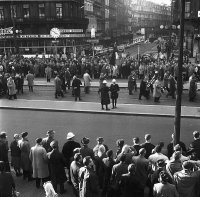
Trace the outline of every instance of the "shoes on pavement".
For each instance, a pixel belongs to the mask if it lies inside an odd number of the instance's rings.
[[[109,111],[111,109],[108,108],[105,110]]]

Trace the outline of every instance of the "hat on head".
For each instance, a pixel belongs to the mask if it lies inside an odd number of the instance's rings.
[[[42,138],[38,138],[34,141],[39,144],[40,143],[42,142]]]
[[[19,139],[20,137],[20,135],[18,134],[14,134],[14,139]]]
[[[85,137],[81,140],[81,142],[83,145],[87,145],[90,141],[89,138]]]
[[[68,140],[69,139],[73,138],[75,136],[73,132],[68,132],[66,139]]]
[[[103,137],[98,137],[96,140],[100,142],[103,142],[104,141]]]
[[[27,135],[28,137],[28,132],[24,132],[22,133],[21,134],[22,138],[26,137]]]
[[[55,132],[54,130],[48,130],[47,133],[47,135],[52,134],[56,133]]]
[[[116,83],[116,79],[112,79],[112,83]]]
[[[7,136],[6,132],[4,131],[3,130],[0,134],[0,138],[6,138]]]
[[[105,80],[103,80],[103,84],[107,84],[107,81]]]

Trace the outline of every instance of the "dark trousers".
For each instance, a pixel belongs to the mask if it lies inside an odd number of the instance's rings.
[[[35,179],[36,181],[36,187],[39,188],[40,187],[41,179],[43,184],[44,183],[50,179],[46,178],[37,178]]]
[[[18,99],[17,98],[16,94],[12,95],[9,95],[9,98],[7,99],[11,100],[13,96],[14,99]]]
[[[24,179],[28,178],[28,181],[32,180],[31,173],[31,171],[23,170],[23,179],[26,180]]]
[[[113,108],[116,108],[117,100],[118,99],[112,99],[112,104]]]
[[[54,188],[55,192],[57,192],[57,185],[59,184],[60,188],[60,193],[63,193],[64,191],[64,183],[58,183],[56,182],[52,181],[52,184]]]
[[[33,86],[29,86],[29,92],[33,92]]]
[[[55,98],[57,98],[59,96],[64,97],[64,95],[62,91],[56,91],[55,94]]]
[[[66,85],[68,88],[69,91],[70,87],[70,80],[67,80],[67,84]]]

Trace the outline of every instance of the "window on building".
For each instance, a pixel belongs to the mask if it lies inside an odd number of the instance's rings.
[[[190,13],[191,9],[190,11],[191,7],[191,2],[185,2],[185,18],[186,18],[190,17]]]
[[[45,6],[46,5],[42,4],[37,5],[39,6],[39,18],[44,18],[45,16]]]
[[[62,18],[62,9],[63,11],[62,7],[62,3],[56,3],[56,17],[58,18]]]
[[[0,6],[0,20],[4,20],[4,11],[3,6]]]
[[[11,18],[16,18],[17,17],[16,12],[17,6],[16,5],[12,5],[10,6],[11,12]]]
[[[29,18],[30,17],[30,13],[29,4],[24,4],[23,7],[23,14],[24,18]]]

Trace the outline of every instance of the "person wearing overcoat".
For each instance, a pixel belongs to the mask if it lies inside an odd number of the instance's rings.
[[[105,80],[104,79],[103,84],[100,90],[101,96],[101,102],[102,110],[104,110],[104,104],[106,106],[106,110],[111,110],[108,108],[108,104],[110,104],[110,100],[109,93],[110,89],[107,85],[107,81]]]
[[[119,86],[116,82],[116,79],[114,79],[113,78],[112,83],[110,87],[111,96],[112,102],[112,107],[113,109],[118,107],[116,107],[118,96],[118,92],[120,89],[119,90]]]

